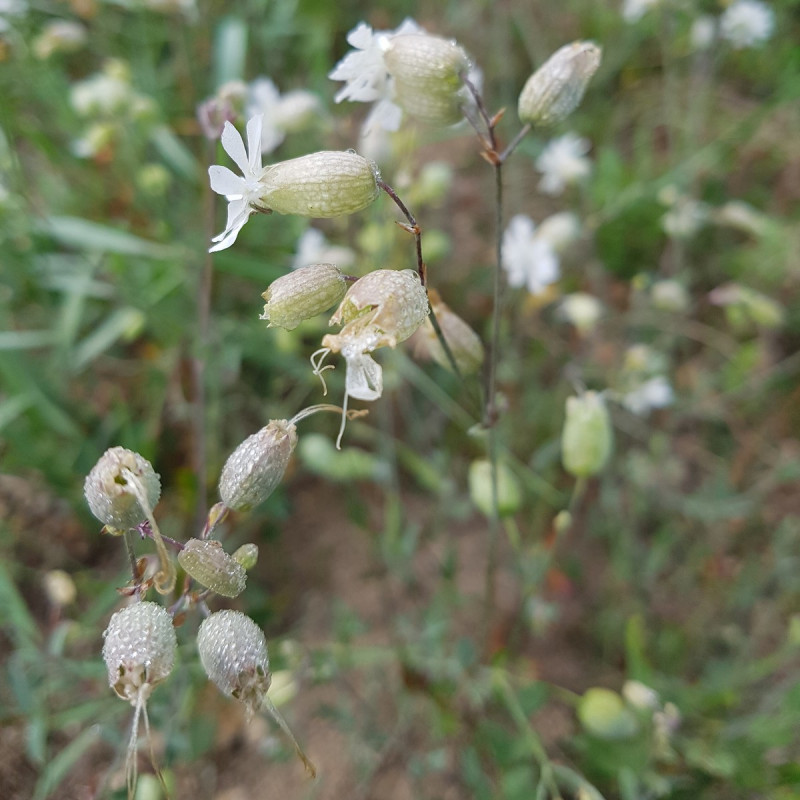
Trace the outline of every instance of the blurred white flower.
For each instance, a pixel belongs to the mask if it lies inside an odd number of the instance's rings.
[[[287,134],[303,129],[320,109],[319,98],[311,92],[303,90],[295,90],[282,95],[270,78],[258,78],[250,84],[246,113],[248,117],[261,115],[263,119],[261,148],[262,154],[271,153],[281,144]]]
[[[675,280],[668,280],[664,280],[656,281],[650,288],[650,296],[652,304],[656,309],[677,313],[683,312],[688,309],[690,301],[689,295],[686,289],[682,284]]]
[[[624,0],[622,11],[622,15],[625,20],[630,23],[634,23],[641,19],[648,11],[658,5],[659,0]]]
[[[539,224],[537,236],[549,242],[554,251],[560,255],[574,242],[581,237],[581,224],[577,215],[572,212],[566,211],[557,213],[546,218]]]
[[[566,187],[585,179],[591,174],[592,164],[586,156],[591,146],[589,140],[570,132],[549,142],[536,160],[536,167],[543,175],[538,187],[545,193],[555,195],[562,193]]]
[[[394,94],[393,80],[388,73],[384,58],[390,39],[397,34],[424,33],[423,29],[413,20],[408,18],[395,31],[373,31],[370,26],[362,22],[348,34],[347,41],[355,49],[339,61],[328,77],[337,81],[345,81],[345,86],[335,95],[335,101],[375,102],[374,106],[365,122],[365,129],[378,125],[386,130],[394,131],[398,129],[402,118],[402,110],[393,102]]]
[[[768,230],[770,223],[769,217],[744,201],[733,200],[724,204],[714,211],[713,220],[716,224],[733,228],[743,232],[756,236],[764,235]]]
[[[309,227],[301,236],[297,244],[297,251],[292,263],[292,269],[296,269],[313,264],[333,264],[339,267],[349,267],[355,262],[355,253],[349,248],[341,246],[331,245],[321,230]]]
[[[658,375],[645,381],[637,387],[622,396],[622,404],[634,414],[644,416],[652,410],[666,407],[674,403],[674,392],[668,380],[664,376]]]
[[[69,20],[53,20],[46,23],[32,44],[33,51],[37,58],[44,60],[56,53],[66,53],[78,51],[85,43],[88,36],[86,28],[79,23]]]
[[[537,235],[535,223],[528,217],[521,214],[513,217],[503,235],[502,244],[502,265],[507,273],[508,284],[515,288],[526,286],[529,292],[535,295],[543,293],[547,287],[560,278],[559,259],[550,242]]]
[[[110,74],[104,71],[91,76],[74,84],[70,92],[70,102],[74,110],[81,116],[104,115],[112,115],[125,110],[133,95],[132,88],[129,81],[118,74]]]
[[[687,196],[682,196],[677,199],[669,210],[663,215],[661,222],[663,230],[670,236],[680,239],[688,239],[695,235],[703,227],[709,216],[708,205]]]
[[[621,692],[626,701],[631,705],[640,710],[654,710],[659,707],[660,701],[658,692],[640,681],[634,680],[629,680],[624,683]]]
[[[722,38],[728,41],[734,49],[740,49],[759,46],[769,39],[773,32],[775,22],[773,10],[765,3],[760,0],[735,0],[722,14],[720,20],[720,34]]]
[[[692,49],[696,51],[706,50],[713,44],[716,37],[717,27],[716,19],[710,15],[701,15],[693,22],[689,36]]]
[[[664,372],[667,368],[668,362],[664,354],[645,344],[635,344],[628,347],[624,355],[623,364],[623,371],[632,376],[636,385],[641,382],[643,377],[649,377]]]
[[[575,326],[580,335],[585,335],[593,329],[603,314],[603,306],[597,298],[590,294],[582,292],[576,292],[565,296],[559,306],[558,313],[561,318]]]
[[[261,141],[262,116],[255,116],[249,120],[246,127],[247,135],[247,150],[241,136],[233,125],[226,121],[221,137],[223,148],[242,172],[242,178],[236,175],[226,167],[216,165],[209,167],[210,184],[213,191],[226,197],[228,203],[226,227],[222,233],[211,239],[216,243],[208,252],[215,252],[231,246],[249,217],[260,204],[260,197],[264,189],[259,181],[263,174],[260,145]]]

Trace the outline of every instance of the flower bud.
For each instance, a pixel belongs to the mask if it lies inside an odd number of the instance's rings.
[[[177,644],[176,636],[171,617],[163,607],[155,603],[144,601],[126,607],[114,613],[104,634],[103,657],[107,668],[109,684],[118,696],[135,706],[143,699],[147,699],[153,687],[167,678],[173,668]]]
[[[224,551],[220,542],[215,540],[190,539],[178,555],[178,561],[184,571],[200,584],[222,596],[233,598],[239,595],[245,589],[246,575],[244,567]]]
[[[576,41],[559,49],[528,79],[519,97],[518,111],[521,122],[541,126],[551,126],[563,120],[576,109],[582,98],[589,81],[599,67],[601,59],[601,49],[591,42]]]
[[[303,321],[321,313],[340,301],[346,292],[347,283],[339,268],[332,264],[313,264],[293,271],[275,280],[262,295],[266,303],[260,319],[269,321],[268,327],[281,327],[287,330],[293,330]]]
[[[248,511],[268,498],[282,479],[297,442],[296,429],[292,423],[285,420],[271,420],[268,425],[242,442],[230,456],[223,467],[218,490],[222,501],[228,508],[238,511]]]
[[[462,119],[460,90],[462,86],[462,75],[469,70],[470,63],[463,49],[453,42],[442,38],[425,34],[407,34],[391,37],[384,55],[384,64],[395,81],[396,101],[408,114],[427,123],[437,125],[451,125]]]
[[[601,471],[610,456],[612,445],[612,430],[609,415],[602,396],[594,391],[588,391],[579,396],[566,398],[566,419],[562,435],[562,458],[565,469],[574,476],[580,478],[590,477]]]
[[[328,218],[354,213],[363,209],[372,203],[379,194],[377,168],[373,163],[352,151],[322,151],[275,164],[266,168],[260,179],[263,189],[259,198],[266,208],[281,214],[293,214],[317,218]]]
[[[253,543],[248,543],[241,546],[232,554],[232,558],[246,571],[253,569],[258,561],[259,550],[258,546]]]
[[[251,713],[259,709],[269,688],[271,680],[265,635],[254,621],[241,612],[229,610],[214,612],[205,619],[198,630],[197,645],[202,665],[208,677],[224,694],[232,696],[243,703]]]
[[[110,532],[121,532],[137,526],[146,519],[147,515],[158,502],[161,489],[159,476],[148,461],[138,454],[122,447],[114,447],[107,450],[90,472],[84,483],[84,493],[92,514],[107,526]],[[132,481],[138,481],[149,504],[150,509],[144,510],[137,499],[138,492],[132,487]]]
[[[430,298],[431,304],[443,336],[449,347],[459,371],[465,376],[478,371],[484,359],[484,349],[480,338],[468,324],[451,310],[439,297],[435,290],[430,290]],[[428,357],[446,369],[453,369],[429,317],[415,335],[415,357]]]
[[[469,486],[471,499],[478,509],[488,517],[493,516],[492,504],[491,463],[485,459],[480,459],[472,462],[469,471]],[[519,510],[522,504],[522,494],[518,481],[507,465],[501,462],[497,466],[497,511],[499,518],[510,516]]]
[[[358,280],[351,286],[331,320],[331,324],[344,324],[339,334],[327,334],[322,341],[322,347],[343,354],[347,363],[346,396],[368,401],[374,400],[382,395],[382,367],[368,354],[382,346],[394,347],[412,335],[423,322],[429,313],[427,295],[414,270],[375,270]]]
[[[589,688],[579,701],[578,710],[578,716],[584,728],[592,735],[605,740],[614,740],[630,738],[638,732],[637,720],[630,710],[626,708],[622,699],[616,692],[603,688]]]
[[[429,313],[427,295],[414,270],[384,270],[372,271],[358,280],[350,288],[329,323],[344,325],[340,333],[325,335],[322,346],[345,353],[350,348],[357,348],[359,352],[369,352],[383,346],[393,347],[411,336],[423,322]]]

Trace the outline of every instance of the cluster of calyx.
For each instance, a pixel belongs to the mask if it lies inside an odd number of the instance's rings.
[[[121,447],[109,448],[87,476],[84,489],[89,507],[108,533],[125,537],[133,573],[132,586],[122,591],[132,602],[112,616],[106,631],[103,652],[110,688],[135,707],[126,763],[129,797],[134,794],[139,718],[149,731],[146,703],[154,687],[167,679],[174,666],[177,643],[174,622],[195,607],[205,616],[197,635],[198,655],[208,676],[222,692],[242,702],[250,714],[266,709],[285,731],[310,775],[316,773],[267,695],[271,680],[265,636],[255,622],[239,611],[211,611],[206,603],[213,594],[236,599],[245,589],[247,573],[256,563],[259,548],[250,543],[229,554],[213,535],[229,512],[247,512],[267,499],[281,481],[297,444],[297,421],[320,410],[342,412],[341,442],[349,397],[369,402],[382,396],[383,371],[372,355],[380,347],[394,347],[418,332],[416,350],[465,376],[480,369],[484,354],[480,338],[426,284],[419,225],[392,189],[384,183],[374,163],[352,151],[322,151],[266,166],[262,166],[262,118],[256,115],[246,123],[247,145],[230,121],[223,126],[221,144],[242,174],[218,165],[209,168],[211,188],[228,200],[226,228],[213,240],[212,252],[230,247],[254,212],[326,218],[357,213],[371,204],[383,190],[400,207],[416,240],[417,269],[376,269],[359,278],[344,275],[336,264],[316,263],[280,277],[264,293],[263,321],[288,330],[339,304],[330,320],[340,331],[326,335],[311,360],[317,376],[333,366],[322,366],[329,353],[340,353],[347,363],[343,409],[328,405],[311,406],[289,419],[273,420],[240,444],[224,464],[219,484],[220,501],[211,509],[201,535],[182,543],[162,536],[153,513],[162,491],[159,476],[143,456]],[[397,31],[375,32],[362,23],[347,38],[356,49],[339,63],[330,77],[347,82],[336,98],[377,103],[370,118],[389,130],[397,129],[403,113],[431,125],[451,125],[484,113],[468,57],[458,44],[429,34],[408,20]],[[519,99],[520,137],[531,127],[557,124],[575,109],[600,62],[600,49],[588,42],[576,42],[557,51],[527,82]],[[562,445],[565,468],[583,478],[600,470],[611,452],[611,426],[601,397],[589,392],[569,401]],[[147,559],[135,560],[133,536],[153,539],[159,566],[148,575]],[[152,587],[161,595],[174,594],[180,567],[183,577],[181,591],[169,608],[143,599]]]
[[[247,574],[257,563],[258,547],[248,543],[229,554],[218,539],[211,538],[230,511],[246,512],[266,500],[280,483],[297,442],[296,422],[318,411],[341,411],[333,405],[308,407],[289,420],[273,420],[239,445],[225,462],[219,484],[220,501],[210,510],[203,532],[183,543],[161,536],[153,511],[161,495],[161,482],[151,463],[136,452],[117,446],[106,451],[85,479],[84,492],[89,508],[108,533],[125,537],[132,555],[132,535],[154,540],[159,566],[153,575],[148,577],[145,559],[133,562],[133,584],[120,592],[130,598],[130,604],[113,614],[104,635],[103,653],[111,689],[135,708],[126,758],[126,774],[129,798],[135,793],[139,721],[142,716],[149,736],[146,704],[153,689],[168,678],[174,666],[177,642],[173,619],[196,607],[206,617],[199,629],[197,644],[200,659],[208,676],[222,691],[243,703],[250,714],[262,709],[271,714],[288,736],[310,775],[316,772],[267,694],[270,683],[265,635],[252,620],[240,612],[227,611],[211,613],[206,602],[214,595],[235,599],[245,590]],[[161,595],[174,594],[179,567],[184,576],[181,592],[168,609],[159,603],[143,600],[151,586]]]

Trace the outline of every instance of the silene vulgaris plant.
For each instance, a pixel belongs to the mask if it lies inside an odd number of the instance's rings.
[[[266,709],[286,732],[311,778],[316,771],[267,695],[271,680],[265,634],[243,611],[211,610],[215,597],[241,598],[259,550],[251,543],[230,554],[218,537],[227,529],[221,523],[260,505],[280,484],[298,442],[298,424],[308,415],[327,410],[341,415],[340,447],[347,419],[366,412],[348,409],[351,401],[374,402],[382,397],[384,381],[379,352],[414,337],[415,349],[480,389],[483,414],[475,422],[487,450],[471,472],[471,489],[477,505],[488,516],[489,555],[486,570],[486,607],[492,615],[499,520],[518,504],[513,477],[503,462],[496,424],[504,410],[497,397],[497,365],[501,352],[499,314],[505,274],[510,288],[526,286],[535,294],[558,277],[558,254],[574,236],[577,222],[568,214],[536,229],[523,215],[504,232],[503,169],[519,143],[533,128],[546,129],[563,121],[576,109],[601,61],[601,49],[592,42],[574,42],[561,47],[527,80],[518,101],[519,131],[502,147],[497,131],[503,112],[491,113],[480,90],[480,73],[464,49],[452,40],[429,34],[409,19],[394,31],[374,31],[362,22],[347,37],[353,48],[329,75],[344,84],[335,100],[372,103],[363,131],[373,138],[415,121],[426,126],[453,126],[456,135],[475,131],[480,154],[494,172],[495,267],[492,333],[485,343],[435,289],[436,277],[425,268],[423,227],[372,159],[351,150],[326,150],[264,165],[263,155],[286,135],[267,114],[255,114],[245,122],[246,142],[231,120],[239,120],[229,91],[209,100],[201,109],[207,132],[221,134],[222,147],[238,171],[219,165],[209,167],[210,187],[227,200],[226,223],[210,244],[212,253],[234,246],[241,230],[255,215],[257,224],[270,225],[269,214],[327,218],[356,215],[383,197],[395,204],[403,219],[398,223],[409,235],[408,260],[402,264],[379,264],[361,277],[347,274],[347,265],[326,262],[305,265],[275,280],[263,293],[263,322],[291,331],[305,320],[334,308],[329,324],[336,326],[309,355],[311,371],[322,379],[343,357],[346,374],[342,406],[319,404],[301,410],[291,419],[271,420],[236,447],[221,471],[218,502],[208,512],[198,536],[182,543],[162,535],[154,514],[162,486],[151,464],[138,454],[117,446],[105,452],[85,481],[85,496],[93,514],[126,545],[133,581],[120,591],[128,603],[110,618],[102,647],[111,689],[134,707],[126,765],[129,796],[135,791],[139,720],[149,732],[147,703],[154,688],[167,681],[175,668],[176,626],[191,630],[191,612],[203,617],[196,634],[197,655],[209,679],[253,714]],[[613,444],[603,393],[586,391],[569,401],[563,438],[564,466],[581,481],[603,468]],[[135,540],[152,540],[158,563],[135,557]]]

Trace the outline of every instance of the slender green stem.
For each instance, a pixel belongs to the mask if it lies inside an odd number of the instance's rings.
[[[206,372],[207,352],[209,340],[211,296],[213,279],[213,261],[210,253],[205,252],[197,288],[196,302],[197,318],[197,339],[192,357],[192,379],[194,398],[192,419],[193,431],[193,467],[197,482],[194,529],[198,528],[206,517],[207,505],[206,489],[207,461],[206,417],[207,411]],[[209,241],[214,232],[214,197],[209,184],[205,181],[204,198],[204,242]],[[206,163],[213,163],[216,144],[210,140],[207,145]]]
[[[517,726],[525,743],[528,747],[539,766],[542,782],[549,788],[550,796],[554,800],[562,800],[562,796],[558,787],[553,767],[540,738],[531,724],[507,675],[498,671],[495,675],[495,681],[499,687],[501,696],[506,707]]]
[[[128,558],[132,573],[133,583],[138,586],[139,582],[139,578],[136,554],[133,545],[133,535],[130,530],[126,530],[124,535],[124,539]]]
[[[408,224],[401,226],[415,237],[415,245],[418,273],[422,286],[427,290],[427,272],[422,253],[422,231],[416,219],[392,187],[383,181],[378,179],[377,185],[382,190],[392,199],[407,219]],[[463,377],[448,342],[445,338],[432,305],[428,299],[431,324],[442,348],[454,373],[463,381]]]

